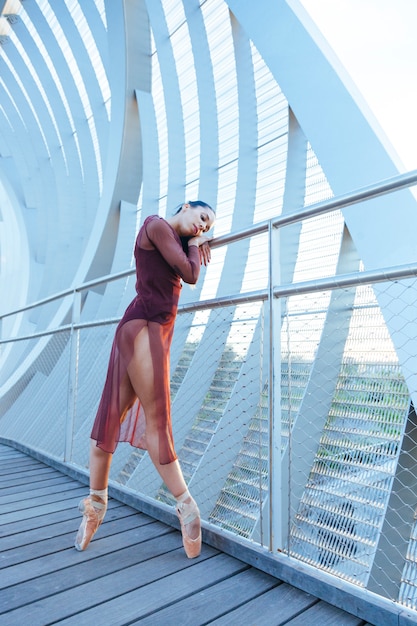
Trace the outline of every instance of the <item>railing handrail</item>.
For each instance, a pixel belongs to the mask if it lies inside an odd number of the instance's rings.
[[[295,223],[356,204],[362,201],[371,199],[409,187],[417,184],[417,170],[412,170],[406,173],[397,175],[351,192],[316,203],[297,211],[266,220],[230,234],[217,237],[209,243],[212,248],[230,244],[249,237],[258,235],[268,232],[270,225],[275,228],[281,227]],[[26,311],[66,297],[85,290],[135,274],[135,267],[116,273],[103,276],[86,282],[76,287],[69,288],[14,310],[1,314],[0,319]],[[285,289],[292,289],[292,284]]]
[[[279,298],[322,291],[352,287],[365,284],[372,284],[409,278],[417,276],[417,263],[387,267],[377,270],[360,271],[343,274],[338,274],[328,277],[297,282],[273,287],[273,297]],[[184,304],[178,306],[178,314],[238,305],[267,300],[269,296],[268,289],[259,290]],[[115,317],[105,319],[63,325],[52,329],[46,329],[30,335],[0,339],[0,345],[16,341],[27,340],[49,335],[60,332],[119,323],[121,317]]]
[[[232,234],[221,236],[211,242],[211,247],[216,247],[234,242],[247,237],[261,234],[267,232],[271,222],[274,228],[285,226],[329,212],[359,203],[364,200],[368,200],[412,186],[417,184],[417,170],[412,170],[407,173],[397,175],[351,192],[315,203],[309,206],[291,213],[287,213],[274,218],[269,219],[236,232]]]

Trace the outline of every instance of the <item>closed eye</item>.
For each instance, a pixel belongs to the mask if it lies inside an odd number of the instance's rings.
[[[205,214],[201,214],[201,216],[200,216],[203,222],[207,222],[208,220],[208,216]],[[210,226],[208,223],[203,232],[207,232],[210,230]]]

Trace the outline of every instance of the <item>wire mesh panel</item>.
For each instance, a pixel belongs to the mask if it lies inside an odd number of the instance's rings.
[[[198,496],[200,509],[208,514],[216,504],[219,493],[227,477],[228,468],[232,467],[259,404],[260,385],[261,323],[260,318],[261,304],[254,304],[179,315],[172,347],[172,351],[176,364],[171,374],[173,428],[178,456],[186,481]],[[116,479],[126,485],[152,495],[159,500],[172,504],[173,499],[160,479],[155,479],[155,469],[149,467],[143,451],[130,449],[127,459]],[[210,326],[216,329],[216,338],[211,335]]]
[[[37,338],[18,341],[27,357],[28,366],[17,370],[8,390],[3,393],[1,400],[1,432],[2,436],[19,441],[44,453],[62,459],[64,458],[66,425],[70,408],[69,393],[69,375],[71,366],[70,355],[70,331],[63,331]],[[45,415],[53,418],[45,420]]]
[[[385,594],[383,580],[376,570],[377,552],[382,549],[381,533],[395,531],[385,525],[389,517],[390,497],[398,467],[410,405],[410,393],[398,362],[398,357],[371,286],[361,286],[356,289],[353,310],[348,312],[350,318],[349,329],[340,364],[334,363],[331,357],[322,362],[325,377],[335,380],[331,396],[322,395],[322,405],[330,407],[321,415],[300,416],[308,421],[320,419],[324,425],[315,444],[314,458],[301,497],[292,503],[292,522],[289,544],[290,554],[357,584],[367,586],[370,576],[379,580],[379,592]],[[290,437],[294,437],[298,445],[292,447],[293,455],[290,460],[292,469],[291,480],[295,482],[300,461],[294,453],[304,449],[296,432],[298,414]],[[396,553],[398,582],[403,565],[402,554]],[[403,523],[409,513],[406,502],[402,513]],[[326,323],[320,342],[326,342]],[[297,493],[297,485],[291,484],[290,493]],[[304,410],[301,402],[299,413]]]
[[[114,334],[116,326],[115,322],[111,324],[101,325],[94,328],[82,329],[78,331],[77,385],[73,401],[73,442],[71,454],[71,461],[84,467],[88,466],[90,434],[104,383]]]
[[[268,436],[269,428],[268,399],[267,388],[263,387],[260,394],[257,410],[250,420],[231,470],[209,517],[209,521],[215,525],[247,538],[251,537],[254,528],[262,513],[263,506],[268,494],[268,460],[269,440]]]

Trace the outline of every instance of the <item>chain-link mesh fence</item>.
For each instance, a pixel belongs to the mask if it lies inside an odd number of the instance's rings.
[[[209,528],[271,549],[271,529],[279,519],[280,532],[274,547],[300,561],[417,610],[416,577],[416,507],[417,429],[413,398],[413,342],[410,303],[417,284],[411,270],[405,278],[366,283],[360,270],[345,288],[335,283],[320,291],[315,283],[269,302],[266,292],[242,294],[223,303],[219,300],[182,306],[177,317],[171,356],[171,382],[173,426],[177,452],[186,479]],[[46,328],[35,335],[1,342],[2,356],[8,364],[2,375],[0,434],[88,470],[89,436],[105,377],[116,324],[131,295],[125,278],[108,284],[110,305],[93,291],[81,299],[81,322],[70,323],[70,307],[55,332]],[[173,500],[155,470],[146,452],[121,443],[113,458],[111,477],[112,483],[159,502],[172,505]],[[278,339],[271,345],[272,324],[278,324]],[[274,446],[279,446],[279,457],[270,455]],[[273,303],[278,304],[278,317],[274,320]]]

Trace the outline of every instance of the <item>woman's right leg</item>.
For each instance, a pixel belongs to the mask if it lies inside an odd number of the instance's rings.
[[[91,440],[90,447],[90,488],[96,490],[102,490],[107,489],[112,457],[111,453],[106,452],[97,446],[97,442],[95,440]]]
[[[98,447],[96,441],[91,438],[90,447],[90,494],[79,503],[79,509],[83,514],[83,518],[75,540],[75,546],[77,550],[85,550],[89,544],[104,518],[107,509],[108,493],[108,484],[112,458],[112,453],[107,452]],[[121,413],[128,408],[132,404],[136,397],[131,385],[127,373],[120,386],[120,404],[122,408]]]

